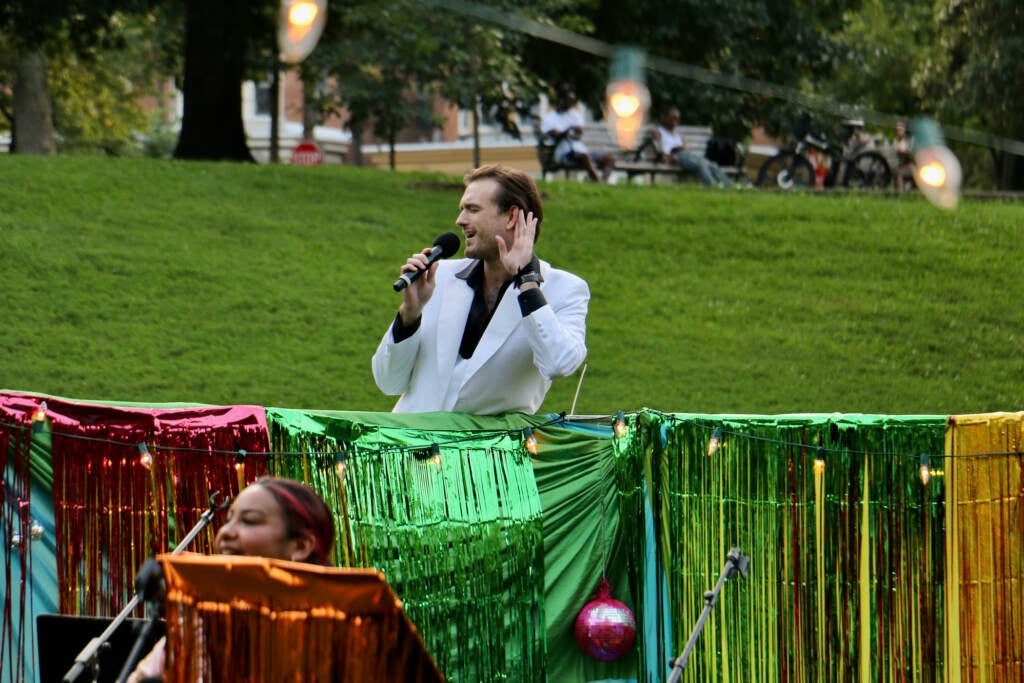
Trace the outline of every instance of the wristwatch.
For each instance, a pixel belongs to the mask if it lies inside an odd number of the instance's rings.
[[[539,285],[541,281],[540,273],[532,272],[533,271],[517,274],[515,278],[515,284],[517,288],[521,288],[523,284],[530,283],[535,283]]]

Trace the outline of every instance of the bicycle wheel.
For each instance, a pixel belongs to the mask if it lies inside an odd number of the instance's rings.
[[[805,158],[792,152],[781,152],[767,160],[759,170],[756,184],[760,187],[777,187],[783,189],[800,189],[813,188],[815,179],[813,167]]]
[[[848,187],[879,190],[888,188],[892,182],[892,172],[888,162],[883,155],[875,151],[865,151],[856,155],[850,163],[845,183]]]

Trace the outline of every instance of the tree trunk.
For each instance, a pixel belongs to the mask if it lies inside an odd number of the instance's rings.
[[[53,154],[55,150],[54,128],[52,112],[52,105],[47,80],[47,67],[45,55],[41,50],[37,49],[19,55],[13,86],[13,101],[14,119],[12,127],[12,138],[11,151],[22,154]]]
[[[479,127],[479,98],[474,97],[474,105],[471,112],[473,147],[473,169],[479,168],[481,164],[480,136]]]
[[[270,102],[269,163],[276,164],[279,162],[279,151],[280,137],[279,133],[280,119],[280,65],[275,57],[271,81],[271,85],[269,97]]]
[[[303,131],[303,139],[312,141],[315,140],[315,127],[319,122],[319,118],[315,100],[317,82],[313,77],[307,77],[303,71],[302,75],[303,95],[303,109],[302,113]]]
[[[360,167],[365,166],[365,158],[362,151],[362,144],[365,127],[365,122],[351,119],[347,124],[351,135],[350,150],[349,157],[353,165]]]
[[[186,9],[184,82],[183,86],[184,108],[181,131],[174,156],[181,159],[254,161],[247,143],[242,116],[241,86],[244,73],[247,32],[244,28],[247,0],[224,0],[217,2],[206,0],[186,0]]]

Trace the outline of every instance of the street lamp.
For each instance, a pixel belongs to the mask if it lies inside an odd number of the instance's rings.
[[[645,55],[639,48],[623,46],[615,48],[610,65],[610,78],[606,90],[606,116],[609,124],[614,130],[619,146],[625,149],[636,148],[638,134],[644,122],[644,118],[650,103],[650,95],[644,81]]]
[[[913,139],[912,151],[915,163],[915,182],[922,193],[928,200],[940,208],[951,209],[956,207],[960,193],[962,177],[961,167],[956,157],[946,145],[938,124],[931,118],[922,116],[914,119],[909,126]]]

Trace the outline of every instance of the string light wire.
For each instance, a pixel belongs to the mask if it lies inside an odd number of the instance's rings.
[[[86,442],[98,443],[135,449],[141,456],[148,453],[151,457],[153,451],[171,451],[185,453],[205,453],[213,455],[235,455],[237,468],[244,468],[244,460],[250,456],[288,457],[317,456],[334,455],[334,449],[307,451],[250,451],[235,449],[216,449],[181,446],[164,446],[135,441],[127,441],[50,431],[51,436]],[[502,436],[514,439],[524,439],[525,429],[503,429],[482,431],[460,438],[431,442],[430,449],[437,449],[490,440]],[[424,450],[424,446],[408,446],[388,445],[376,449],[361,447],[362,452],[387,453],[410,453]],[[554,425],[563,425],[567,415],[563,412],[534,427],[527,427],[532,435],[534,430]],[[5,427],[20,431],[38,431],[34,426],[0,421],[0,427]]]
[[[845,118],[861,118],[869,124],[894,128],[897,123],[907,118],[855,105],[839,103],[833,100],[769,82],[734,74],[725,74],[649,54],[646,61],[648,69],[708,85],[786,101],[804,108],[827,112]],[[485,21],[525,34],[603,58],[610,58],[616,47],[603,41],[537,21],[515,13],[462,0],[425,0],[426,4]],[[943,124],[942,129],[946,138],[1024,156],[1024,142],[986,133]]]

